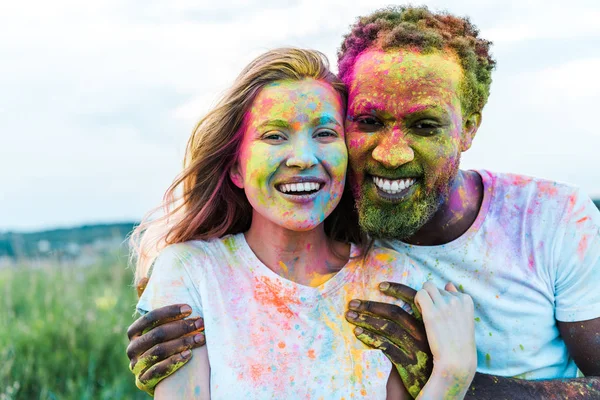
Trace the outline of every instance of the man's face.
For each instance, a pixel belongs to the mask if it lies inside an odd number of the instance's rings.
[[[470,145],[463,138],[463,121],[459,96],[459,87],[463,74],[461,66],[453,54],[445,53],[422,54],[417,51],[403,50],[382,51],[369,49],[358,57],[349,84],[349,101],[346,125],[346,141],[348,147],[353,189],[358,206],[361,228],[376,238],[404,239],[411,236],[430,220],[446,199],[453,180],[458,173],[460,153]]]

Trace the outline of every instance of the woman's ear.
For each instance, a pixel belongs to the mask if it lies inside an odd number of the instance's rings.
[[[236,162],[231,168],[229,171],[229,176],[234,185],[241,189],[245,188],[244,187],[244,181],[241,172],[239,168],[239,164]]]

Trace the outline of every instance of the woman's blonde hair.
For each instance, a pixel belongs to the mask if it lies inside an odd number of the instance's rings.
[[[198,122],[188,142],[184,162],[184,168],[165,193],[161,206],[147,214],[133,232],[130,239],[136,282],[147,275],[149,268],[160,251],[168,245],[193,240],[204,240],[247,231],[251,224],[252,209],[243,190],[235,186],[229,178],[229,172],[236,160],[243,135],[242,122],[245,114],[250,108],[259,91],[268,84],[282,80],[301,80],[309,78],[329,83],[342,98],[344,111],[347,103],[347,91],[345,86],[329,69],[329,64],[325,55],[318,51],[292,48],[279,48],[264,53],[246,66],[215,107]],[[325,221],[325,231],[331,239],[362,244],[364,240],[358,227],[358,220],[350,191],[347,184],[340,203]],[[162,209],[164,214],[160,218],[152,219],[153,214]]]

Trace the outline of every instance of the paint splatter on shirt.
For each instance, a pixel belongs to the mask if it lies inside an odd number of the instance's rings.
[[[292,398],[296,399],[385,398],[387,381],[392,367],[388,359],[378,350],[370,349],[354,337],[353,328],[344,318],[348,302],[355,298],[397,303],[409,312],[407,304],[381,294],[377,285],[383,281],[393,281],[407,284],[418,289],[425,278],[418,269],[408,265],[406,256],[391,250],[374,248],[364,264],[360,258],[352,259],[334,277],[317,287],[303,286],[279,276],[259,261],[246,242],[242,233],[210,241],[193,241],[167,247],[156,261],[147,287],[137,306],[143,312],[174,303],[189,303],[195,316],[204,316],[207,347],[211,372],[211,399],[275,399]],[[359,252],[352,246],[351,257]]]
[[[600,213],[589,198],[578,189],[565,184],[517,175],[477,171],[483,178],[484,197],[481,209],[474,223],[466,233],[448,244],[437,246],[413,246],[398,241],[380,242],[379,246],[387,246],[408,254],[412,263],[419,266],[436,285],[441,286],[450,281],[472,296],[475,304],[475,324],[478,355],[478,372],[530,379],[544,379],[577,377],[577,368],[559,334],[556,320],[567,322],[588,320],[600,317],[600,291],[597,287],[600,280]]]

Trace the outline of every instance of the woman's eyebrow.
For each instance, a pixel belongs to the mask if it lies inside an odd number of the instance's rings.
[[[288,128],[291,126],[290,125],[287,121],[279,119],[276,119],[272,120],[267,120],[257,125],[256,129],[262,129],[260,128],[271,127]]]
[[[324,125],[333,124],[331,125],[336,125],[341,128],[342,126],[336,119],[328,115],[323,115],[323,116],[315,118],[311,121],[311,126],[314,127]]]

